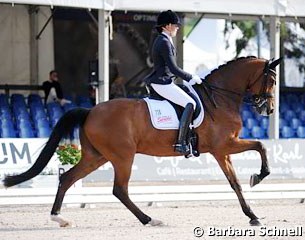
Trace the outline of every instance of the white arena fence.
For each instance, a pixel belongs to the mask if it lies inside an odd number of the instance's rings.
[[[217,163],[210,154],[201,154],[200,158],[186,159],[182,157],[154,157],[143,155],[137,155],[133,167],[131,181],[141,182],[141,186],[130,185],[129,190],[131,198],[136,202],[192,201],[203,200],[222,200],[237,199],[235,194],[228,183],[204,185],[201,184],[210,180],[219,180],[223,183],[225,178]],[[264,140],[263,142],[266,147],[271,170],[271,174],[260,184],[251,189],[248,184],[242,185],[246,199],[301,199],[305,198],[305,145],[305,139],[290,139],[288,140]],[[23,204],[51,204],[54,200],[57,188],[59,163],[55,154],[51,161],[41,175],[17,187],[6,189],[0,187],[0,205]],[[2,180],[5,174],[11,174],[25,171],[33,164],[47,139],[0,139],[0,179]],[[112,187],[105,187],[72,187],[67,193],[64,203],[96,203],[119,202],[112,194]],[[260,172],[261,161],[257,152],[251,151],[244,153],[232,155],[232,160],[238,176],[242,180],[249,181],[251,174]],[[83,183],[102,182],[111,183],[113,179],[113,170],[111,164],[106,164],[83,180]],[[163,184],[150,185],[144,182],[159,182]],[[188,184],[190,182],[195,184]]]
[[[179,185],[156,186],[133,186],[129,187],[130,198],[135,202],[159,202],[182,201],[195,201],[218,200],[232,200],[237,199],[236,195],[228,184],[224,185]],[[242,185],[245,194],[245,198],[250,200],[275,199],[305,199],[305,183],[294,183],[292,184],[261,184],[251,188],[247,185]],[[52,204],[54,201],[57,188],[13,188],[11,189],[0,189],[0,205],[40,204]],[[68,190],[63,203],[69,204],[88,203],[109,203],[118,202],[118,199],[112,195],[112,187],[76,187]]]

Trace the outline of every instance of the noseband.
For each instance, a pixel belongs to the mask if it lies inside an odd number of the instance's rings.
[[[263,76],[264,76],[261,88],[259,94],[256,94],[252,95],[251,99],[251,103],[254,107],[258,109],[261,108],[267,103],[268,99],[273,98],[274,98],[274,95],[272,93],[268,93],[267,90],[268,77],[269,73],[275,74],[275,70],[271,69],[270,66],[270,62],[271,60],[265,62],[265,68],[264,66]],[[249,89],[256,84],[260,77],[258,79],[251,84],[248,88]]]

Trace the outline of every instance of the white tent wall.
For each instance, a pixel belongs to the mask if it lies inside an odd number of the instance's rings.
[[[0,10],[0,27],[1,31],[0,38],[0,49],[2,57],[0,59],[0,78],[1,84],[31,84],[31,69],[30,65],[32,54],[30,44],[31,40],[30,31],[30,18],[27,6],[22,5],[13,7],[9,5],[1,5]],[[52,22],[51,21],[38,40],[32,40],[34,41],[38,41],[38,80],[37,85],[48,78],[48,72],[54,67],[53,32]],[[49,7],[40,7],[37,15],[38,22],[37,31],[41,29],[51,13]]]
[[[1,54],[0,63],[0,80],[2,84],[8,83],[13,84],[28,84],[30,77],[30,42],[29,21],[29,17],[27,9],[25,6],[17,6],[14,8],[8,5],[1,5],[0,12],[0,27],[1,31],[0,38],[0,50]]]

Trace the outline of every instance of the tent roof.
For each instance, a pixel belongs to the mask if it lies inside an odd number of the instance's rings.
[[[173,0],[169,1],[159,0],[150,1],[136,0],[115,0],[115,9],[124,10],[132,10],[161,11],[166,9],[170,9],[179,12],[191,12],[219,14],[255,15],[261,16],[264,15],[298,17],[305,17],[305,7],[304,0],[231,0],[186,0]]]
[[[140,0],[0,0],[0,3],[19,4],[48,5],[46,6],[60,6],[95,9],[116,10],[141,11],[160,11],[168,9],[171,9],[178,12],[192,12],[216,14],[226,14],[266,16],[297,17],[305,17],[305,7],[304,0],[229,0],[169,0],[171,1],[159,0],[148,1]]]
[[[80,8],[97,9],[113,10],[113,1],[101,0],[0,0],[0,3],[16,4],[33,5],[51,6],[70,7]]]

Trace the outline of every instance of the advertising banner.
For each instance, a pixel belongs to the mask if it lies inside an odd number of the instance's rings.
[[[156,157],[139,154],[137,154],[134,162],[131,180],[134,181],[172,181],[195,180],[223,180],[225,177],[217,162],[212,155],[208,154],[202,154],[197,158],[186,159],[182,156],[176,157]],[[270,179],[305,179],[305,139],[292,140],[266,140],[262,141],[267,151],[267,156],[269,163],[271,174],[267,177]],[[259,153],[255,151],[247,151],[245,152],[231,155],[232,162],[236,172],[237,176],[241,179],[249,180],[250,176],[255,173],[260,173],[261,161]],[[96,172],[94,176],[104,181],[113,180],[113,170],[111,164],[107,163]]]
[[[195,180],[223,180],[225,177],[213,156],[208,154],[202,154],[197,158],[186,159],[182,156],[176,157],[156,157],[140,154],[136,155],[132,170],[131,181],[172,181]],[[290,140],[266,140],[262,141],[267,150],[267,155],[269,162],[271,173],[268,177],[270,179],[305,179],[305,139],[292,139]],[[22,172],[28,169],[36,160],[47,139],[0,139],[0,178],[2,179],[5,174],[10,174]],[[261,160],[259,153],[255,151],[247,151],[242,153],[231,155],[233,165],[237,175],[241,179],[249,179],[252,174],[260,172]],[[113,181],[113,168],[111,164],[107,163],[85,178],[83,182]],[[56,158],[56,153],[43,171],[43,175],[57,175],[59,162]]]
[[[47,139],[37,138],[11,138],[6,139],[4,138],[0,138],[0,179],[2,179],[5,174],[14,174],[23,172],[30,168],[37,158],[42,149],[46,143]],[[47,166],[43,171],[42,174],[47,175],[56,175],[58,170],[57,169],[58,161],[56,161],[56,153]]]

